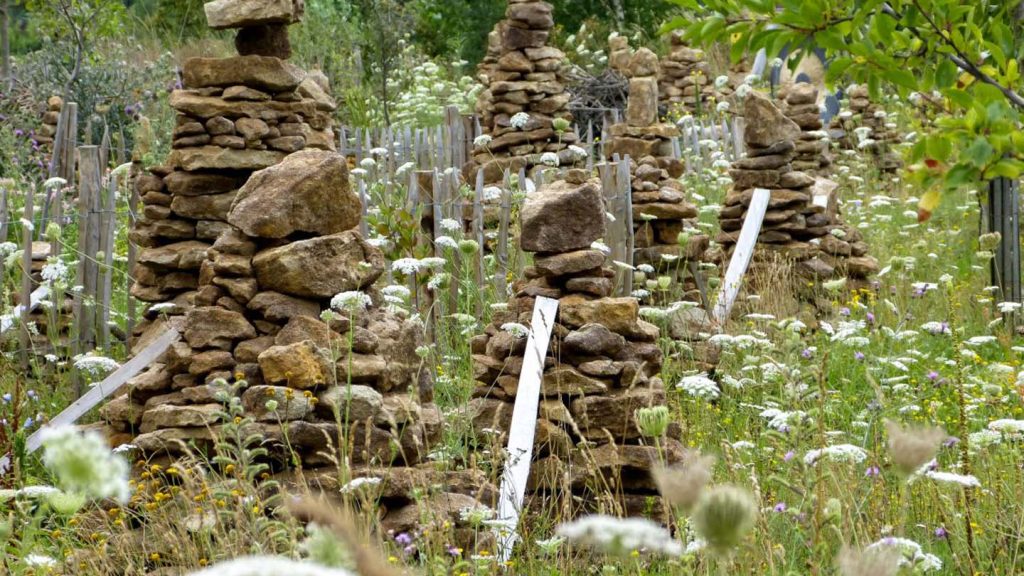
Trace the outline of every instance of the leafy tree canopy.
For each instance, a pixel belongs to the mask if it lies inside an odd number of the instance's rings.
[[[1024,171],[1024,132],[1020,131],[1024,105],[1020,68],[1024,50],[1024,7],[1015,0],[737,0],[671,0],[695,17],[675,17],[665,29],[683,29],[685,38],[699,44],[730,43],[732,59],[763,48],[775,55],[785,46],[798,52],[821,46],[831,59],[827,78],[831,83],[845,78],[867,85],[874,98],[879,96],[883,82],[893,86],[903,98],[915,93],[938,111],[933,129],[914,145],[911,154],[913,176],[926,186],[941,184],[948,189],[1000,176],[1017,179]],[[923,203],[937,203],[938,187],[926,194]]]

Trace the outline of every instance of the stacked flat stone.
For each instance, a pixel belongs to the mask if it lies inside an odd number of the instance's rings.
[[[59,96],[54,95],[47,100],[47,110],[42,114],[40,129],[34,134],[33,138],[36,143],[48,153],[52,153],[58,122],[63,106],[63,99]]]
[[[755,253],[755,266],[778,259],[794,263],[796,271],[801,275],[821,279],[848,277],[854,280],[862,279],[877,271],[877,261],[867,254],[867,248],[858,229],[842,225],[832,202],[816,202],[812,188],[816,180],[807,173],[792,168],[797,153],[795,143],[801,136],[800,127],[787,117],[765,96],[752,91],[744,100],[746,157],[733,162],[730,174],[733,180],[733,188],[726,197],[719,218],[722,231],[717,238],[727,262],[738,239],[748,207],[757,188],[770,189],[771,195]]]
[[[170,104],[178,112],[170,154],[163,165],[137,178],[135,186],[144,207],[130,238],[140,247],[131,294],[144,302],[163,303],[161,314],[178,314],[187,310],[199,284],[199,268],[209,247],[228,228],[225,217],[239,189],[252,172],[277,164],[290,153],[307,148],[335,149],[330,114],[336,107],[328,92],[326,78],[320,73],[308,73],[278,57],[287,53],[287,25],[298,19],[300,2],[291,1],[220,0],[206,4],[208,23],[215,28],[240,28],[238,35],[239,56],[224,58],[189,58],[182,67],[184,88],[171,93]],[[156,319],[158,315],[149,311],[147,318]]]
[[[849,92],[849,109],[854,114],[852,118],[844,119],[839,116],[833,121],[833,127],[841,131],[839,142],[844,149],[858,149],[861,139],[855,135],[856,128],[862,126],[870,129],[865,138],[874,142],[867,148],[875,158],[877,167],[884,172],[895,172],[903,166],[902,158],[892,148],[902,140],[894,124],[889,121],[885,108],[871,100],[867,86],[857,84]]]
[[[628,76],[630,67],[634,52],[627,37],[616,34],[608,38],[609,48],[609,52],[608,65],[610,69],[624,76]]]
[[[709,243],[709,238],[696,228],[697,207],[686,199],[686,189],[679,180],[685,169],[684,164],[672,155],[672,138],[679,135],[678,126],[658,121],[658,60],[656,55],[644,47],[634,53],[625,69],[630,79],[630,92],[625,121],[610,128],[612,138],[607,148],[609,157],[629,155],[635,251],[633,265],[647,264],[660,269],[679,268],[677,263],[669,261],[678,256],[690,261],[700,261]],[[685,289],[693,297],[700,297],[696,285],[689,278]],[[680,234],[686,231],[689,237],[684,244],[679,244]]]
[[[659,84],[661,104],[670,110],[683,111],[690,113],[707,110],[707,100],[714,95],[713,79],[703,51],[686,45],[679,30],[670,34],[670,51],[661,61],[661,72]]]
[[[569,130],[557,135],[552,124],[555,119],[572,121],[573,117],[568,108],[570,98],[560,73],[565,57],[563,52],[547,44],[554,22],[550,3],[532,0],[509,0],[505,19],[499,22],[490,36],[488,55],[481,67],[479,75],[485,87],[476,103],[476,111],[480,116],[483,133],[493,138],[487,146],[477,148],[474,154],[474,169],[469,176],[474,177],[476,168],[485,170],[485,182],[498,182],[507,168],[513,172],[540,164],[540,155],[547,152],[558,153],[561,165],[571,165],[577,158],[567,148],[578,141],[577,135]],[[524,126],[512,126],[512,118],[519,113],[525,113],[530,117]]]
[[[832,159],[829,153],[829,142],[828,133],[824,131],[818,99],[818,87],[808,83],[797,83],[788,88],[786,96],[784,111],[786,116],[800,127],[801,133],[795,144],[795,156],[791,168],[815,175],[826,173],[832,164]]]
[[[577,169],[567,173],[567,180],[548,185],[527,198],[522,213],[521,248],[534,254],[533,266],[527,268],[505,310],[496,314],[491,325],[471,342],[476,386],[469,409],[477,442],[506,444],[527,340],[520,325],[529,326],[537,295],[561,300],[544,370],[528,494],[534,495],[532,506],[544,506],[546,494],[568,499],[591,510],[599,506],[630,515],[642,515],[658,497],[649,471],[660,461],[652,438],[643,439],[633,416],[636,409],[665,404],[666,392],[659,375],[663,356],[657,344],[658,328],[638,318],[639,305],[635,298],[611,298],[613,271],[605,266],[605,254],[589,247],[605,233],[604,207],[599,184]],[[661,439],[669,463],[679,460],[682,448],[677,441]]]
[[[335,152],[307,150],[292,154],[280,164],[254,173],[239,191],[227,215],[228,228],[206,252],[201,268],[198,294],[182,325],[184,340],[174,344],[162,360],[128,382],[126,393],[105,406],[100,413],[118,431],[138,434],[131,442],[148,457],[181,455],[184,441],[208,448],[220,430],[222,403],[215,380],[246,380],[247,388],[238,391],[241,403],[280,462],[287,462],[286,442],[307,468],[335,467],[335,460],[357,465],[415,465],[423,459],[428,441],[440,433],[440,414],[431,402],[429,374],[422,370],[415,349],[423,343],[421,324],[384,310],[373,301],[367,309],[324,316],[335,294],[357,290],[369,295],[385,267],[383,254],[364,240],[357,230],[361,211],[360,199],[351,191],[345,159]],[[344,445],[338,448],[339,426],[345,427]]]

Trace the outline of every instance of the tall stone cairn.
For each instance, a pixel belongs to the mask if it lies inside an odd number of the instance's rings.
[[[630,64],[634,54],[634,51],[630,45],[628,37],[615,34],[608,38],[609,52],[608,65],[610,69],[624,76],[629,76]]]
[[[874,142],[867,148],[875,158],[876,164],[881,171],[889,173],[899,170],[903,164],[902,157],[892,149],[894,145],[900,143],[901,139],[895,124],[890,122],[884,107],[871,100],[867,86],[857,84],[849,93],[849,110],[853,114],[852,118],[844,119],[839,114],[833,121],[832,128],[840,131],[839,144],[844,149],[858,149],[861,140],[855,133],[856,128],[863,126],[871,129],[865,137]]]
[[[660,98],[662,105],[669,109],[676,108],[692,113],[702,110],[707,110],[707,101],[714,93],[713,79],[703,51],[692,48],[684,43],[681,32],[677,31],[670,34],[670,51],[661,61],[661,71],[659,80]]]
[[[384,256],[359,235],[361,202],[351,190],[345,159],[335,152],[310,149],[291,154],[278,165],[255,172],[237,194],[228,211],[224,231],[203,255],[194,305],[183,318],[183,341],[173,344],[166,356],[128,383],[126,393],[106,405],[100,413],[115,430],[135,435],[132,443],[148,457],[181,455],[184,441],[208,448],[220,431],[225,389],[214,384],[217,379],[246,381],[248,387],[234,392],[279,461],[287,463],[286,442],[307,468],[336,467],[324,452],[352,465],[414,465],[423,459],[428,441],[440,433],[440,414],[432,403],[429,375],[422,369],[415,349],[423,343],[421,323],[393,314],[378,305],[372,286],[385,270]],[[362,291],[369,307],[352,312],[342,310],[322,319],[336,293]],[[337,446],[340,426],[346,426],[345,445]]]
[[[537,295],[561,300],[544,369],[534,451],[527,493],[536,496],[531,505],[544,508],[550,501],[544,495],[560,495],[575,514],[579,502],[586,508],[641,516],[649,508],[649,498],[659,499],[649,471],[660,461],[652,438],[642,438],[633,415],[636,409],[666,404],[666,393],[659,375],[662,361],[657,327],[640,319],[636,298],[611,298],[613,272],[606,264],[604,253],[589,247],[605,233],[604,207],[599,184],[580,170],[569,171],[566,181],[555,182],[528,197],[522,211],[521,248],[534,254],[534,262],[515,285],[515,295],[482,334],[471,339],[476,387],[469,409],[477,442],[505,446],[528,339],[514,323],[529,327]],[[677,429],[660,440],[670,463],[680,460],[682,452]]]
[[[478,70],[478,76],[485,87],[478,99],[475,109],[480,116],[483,133],[492,137],[490,145],[475,149],[471,176],[475,176],[475,169],[485,169],[485,180],[490,183],[500,180],[505,169],[513,172],[540,164],[540,154],[547,152],[558,153],[561,165],[571,165],[577,158],[567,148],[578,141],[577,135],[570,130],[557,135],[551,122],[558,118],[570,121],[574,118],[568,108],[570,98],[560,72],[566,57],[563,52],[546,44],[554,24],[551,5],[545,2],[530,0],[509,0],[505,19],[499,22],[489,37],[488,54]],[[529,121],[522,127],[513,126],[511,120],[518,113],[529,114]]]
[[[878,271],[877,260],[867,254],[868,247],[858,229],[841,224],[834,199],[815,202],[814,190],[815,178],[792,167],[796,156],[796,144],[801,136],[800,127],[786,116],[764,95],[751,91],[744,100],[745,138],[747,157],[734,161],[730,170],[733,187],[726,197],[719,218],[722,231],[716,239],[724,250],[724,261],[728,260],[736,243],[755,189],[762,188],[771,190],[771,197],[758,240],[758,249],[755,253],[755,267],[776,259],[792,262],[799,275],[820,279],[847,277],[858,281]]]
[[[795,144],[795,156],[791,168],[815,175],[825,174],[833,163],[829,152],[829,136],[827,131],[823,130],[823,123],[818,102],[818,87],[808,83],[796,83],[789,88],[785,97],[784,111],[786,116],[800,127],[801,133]]]
[[[290,153],[308,148],[335,149],[330,113],[336,108],[323,74],[306,72],[282,59],[289,54],[287,26],[301,17],[301,0],[218,0],[205,5],[208,23],[213,29],[238,28],[236,43],[240,55],[227,58],[189,58],[182,67],[183,88],[170,94],[170,104],[177,112],[171,152],[163,164],[136,179],[135,188],[142,200],[142,212],[129,237],[140,248],[131,295],[147,303],[161,303],[160,314],[182,314],[190,308],[200,283],[200,268],[212,243],[229,228],[225,218],[240,188],[254,171],[278,164]],[[158,320],[157,311],[149,310],[147,319]],[[145,321],[139,331],[153,327]]]
[[[697,207],[687,200],[685,186],[678,180],[685,170],[684,164],[672,155],[672,138],[680,136],[678,126],[658,121],[658,57],[647,48],[640,48],[623,67],[629,79],[630,91],[625,121],[610,127],[611,140],[607,149],[609,156],[631,157],[630,169],[633,210],[634,244],[634,265],[647,264],[660,269],[679,267],[662,257],[681,257],[691,261],[701,261],[710,239],[696,227]],[[691,279],[686,291],[696,299],[700,295]],[[686,242],[680,245],[680,234],[686,232]]]

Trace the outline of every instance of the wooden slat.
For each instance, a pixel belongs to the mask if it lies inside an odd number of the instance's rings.
[[[499,536],[499,555],[503,561],[508,559],[518,538],[517,527],[530,471],[544,365],[552,330],[555,322],[559,304],[559,300],[538,296],[534,307],[530,332],[519,380],[507,445],[507,458],[502,476],[497,517],[506,529]]]
[[[21,288],[20,293],[21,309],[19,334],[21,367],[24,373],[28,374],[30,360],[31,336],[29,329],[29,319],[32,288],[32,277],[31,279],[33,234],[32,226],[34,206],[32,187],[26,189],[22,228],[22,236],[23,248]]]
[[[83,395],[39,430],[30,436],[26,445],[29,452],[33,452],[41,446],[42,435],[46,428],[72,424],[96,406],[103,400],[117,391],[130,379],[139,373],[160,357],[179,337],[179,333],[171,327],[162,333],[148,346],[136,356],[124,364],[103,380],[90,387],[89,391]]]
[[[757,188],[754,192],[742,229],[723,281],[713,315],[719,326],[723,326],[729,315],[734,304],[742,283],[742,279],[748,268],[752,257],[771,195],[769,189]]]
[[[39,306],[41,302],[49,297],[50,293],[50,289],[48,285],[42,285],[32,291],[29,300],[27,313],[34,312]],[[16,318],[20,318],[25,311],[24,304],[20,304],[12,309],[11,313],[11,317]],[[13,328],[17,324],[13,324],[8,329]],[[0,335],[4,335],[5,331],[0,331]]]

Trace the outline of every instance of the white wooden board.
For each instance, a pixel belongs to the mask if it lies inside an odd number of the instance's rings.
[[[498,534],[499,552],[502,562],[508,559],[518,538],[517,527],[530,471],[544,364],[551,334],[556,318],[559,300],[538,296],[535,303],[527,345],[515,401],[507,448],[507,459],[502,477],[498,513],[497,517],[502,531]]]
[[[723,325],[728,318],[742,284],[742,280],[750,264],[770,198],[770,190],[760,188],[755,190],[746,215],[742,229],[727,270],[714,310],[713,316],[719,326]]]
[[[121,388],[127,381],[146,368],[157,359],[179,338],[179,334],[176,330],[169,328],[136,356],[127,362],[103,380],[95,384],[80,398],[29,437],[27,441],[27,450],[31,453],[40,447],[42,439],[42,433],[46,428],[72,424],[106,398]]]
[[[31,293],[28,312],[34,311],[40,304],[44,300],[49,297],[49,285],[42,285]],[[18,305],[11,311],[11,317],[15,319],[15,321],[8,329],[12,328],[17,325],[20,321],[21,316],[23,312],[23,305]],[[0,328],[0,336],[5,332]]]

